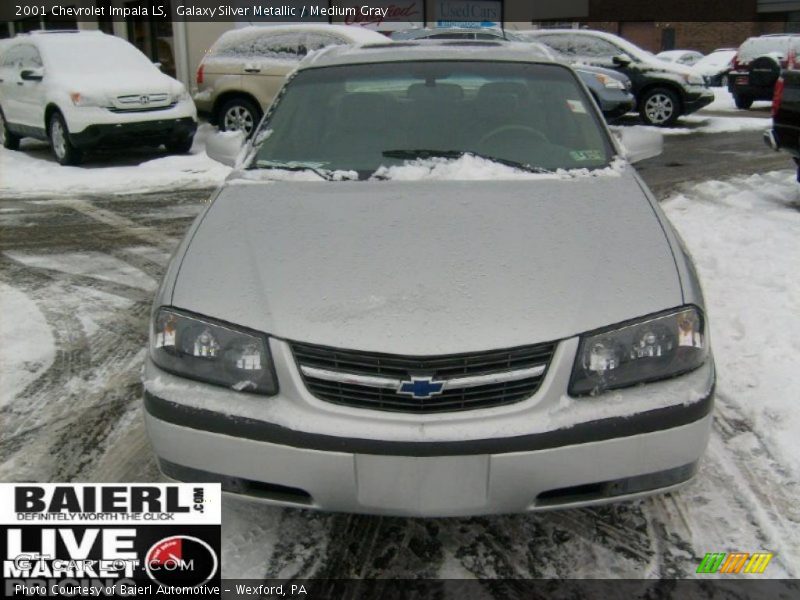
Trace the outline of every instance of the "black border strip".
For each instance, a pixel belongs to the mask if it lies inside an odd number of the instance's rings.
[[[362,454],[423,457],[483,454],[499,454],[526,451],[534,451],[631,436],[669,429],[694,422],[708,415],[713,408],[714,387],[703,399],[688,405],[678,405],[649,411],[626,417],[617,417],[581,423],[572,427],[541,433],[510,437],[472,440],[419,442],[390,441],[342,437],[298,431],[268,422],[191,407],[159,398],[146,390],[144,397],[144,408],[153,417],[179,426],[258,441],[312,450]]]

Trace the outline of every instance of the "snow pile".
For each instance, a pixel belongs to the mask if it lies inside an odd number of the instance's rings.
[[[441,158],[420,159],[409,161],[399,166],[381,167],[374,173],[373,178],[403,181],[432,180],[502,180],[525,179],[567,179],[581,177],[620,176],[627,163],[623,159],[615,158],[607,168],[594,170],[584,169],[559,169],[552,172],[534,173],[492,161],[475,155],[465,154],[457,159]]]
[[[783,464],[794,466],[796,473],[800,473],[800,445],[797,433],[800,429],[797,393],[800,382],[797,358],[800,353],[800,280],[798,273],[800,257],[800,189],[793,173],[783,171],[719,181],[703,182],[665,202],[664,209],[685,240],[695,260],[704,289],[712,334],[711,342],[718,370],[718,395],[736,403],[754,423],[753,429],[763,435],[762,442],[782,457]]]
[[[20,152],[0,148],[0,197],[25,197],[51,195],[106,194],[140,193],[164,190],[191,189],[213,187],[221,183],[230,172],[230,168],[214,161],[205,154],[205,140],[215,129],[209,125],[200,125],[191,153],[187,155],[169,155],[138,149],[113,154],[109,157],[102,154],[88,155],[86,165],[74,167],[61,166],[55,160],[47,144],[27,139],[23,141]]]
[[[733,133],[747,131],[762,131],[770,128],[772,123],[771,118],[753,117],[729,117],[707,116],[701,113],[683,117],[678,121],[679,127],[658,127],[642,125],[625,126],[626,130],[640,128],[656,131],[666,136],[675,135]],[[621,126],[611,126],[612,131]]]
[[[725,112],[742,113],[741,109],[736,108],[732,95],[727,88],[720,87],[718,88],[712,88],[715,98],[713,102],[702,109],[704,111],[712,111]],[[771,101],[755,101],[751,108],[756,109],[768,109],[771,105]]]
[[[2,344],[0,351],[0,373],[2,373],[2,385],[0,385],[0,407],[7,405],[28,385],[40,377],[53,363],[55,356],[55,343],[46,320],[34,301],[21,291],[0,283],[0,303],[3,313],[0,323],[0,337]]]

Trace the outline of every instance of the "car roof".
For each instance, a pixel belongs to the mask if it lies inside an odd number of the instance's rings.
[[[358,26],[321,23],[296,23],[298,24],[260,25],[254,25],[227,30],[218,39],[228,41],[237,37],[246,37],[268,33],[292,33],[296,32],[305,33],[311,32],[328,33],[345,37],[355,43],[373,43],[388,39],[387,37],[375,31]]]
[[[528,44],[498,40],[473,41],[465,40],[422,40],[398,41],[357,46],[331,46],[311,54],[298,65],[298,69],[303,69],[354,64],[400,62],[406,61],[451,60],[491,61],[502,62],[531,62],[556,64],[543,53]]]
[[[18,34],[8,40],[11,42],[29,42],[38,45],[47,44],[49,40],[65,40],[70,39],[74,40],[97,39],[104,38],[121,39],[98,30],[34,30],[34,31]]]

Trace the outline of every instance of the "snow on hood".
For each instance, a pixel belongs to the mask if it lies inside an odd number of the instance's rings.
[[[466,154],[456,159],[435,157],[433,158],[410,160],[401,165],[380,167],[372,176],[373,180],[419,181],[427,180],[448,181],[530,180],[553,179],[572,179],[582,177],[619,177],[627,167],[627,162],[623,158],[615,157],[608,167],[599,169],[560,169],[550,172],[536,173],[499,163],[492,160],[470,154]],[[227,180],[233,182],[304,181],[316,181],[328,179],[335,181],[355,180],[359,178],[357,172],[344,170],[326,170],[320,165],[309,165],[322,170],[318,172],[311,170],[261,169],[234,171]]]
[[[460,181],[274,182],[260,185],[228,183],[201,222],[182,261],[171,301],[174,306],[233,322],[284,338],[345,348],[412,354],[439,354],[508,347],[557,339],[682,304],[681,288],[671,251],[661,225],[630,170],[616,177],[506,181]]]

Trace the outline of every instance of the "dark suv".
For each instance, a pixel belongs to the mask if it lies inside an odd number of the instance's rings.
[[[794,161],[798,168],[798,181],[800,181],[800,67],[794,64],[794,60],[790,59],[787,67],[778,78],[774,87],[774,93],[772,109],[773,127],[765,132],[764,139],[768,146],[776,150],[783,150],[793,157]]]
[[[637,109],[645,122],[652,125],[665,126],[673,124],[679,116],[692,113],[711,103],[714,98],[713,92],[706,87],[703,77],[690,67],[657,59],[654,55],[615,35],[597,31],[565,29],[546,29],[526,32],[526,38],[543,43],[585,64],[615,69],[627,75],[632,83],[632,90],[637,102]]]
[[[728,88],[733,96],[737,108],[748,109],[755,100],[772,100],[775,85],[781,73],[781,69],[786,67],[788,57],[800,44],[800,35],[777,34],[749,38],[740,46],[733,62],[733,68],[728,77]]]

